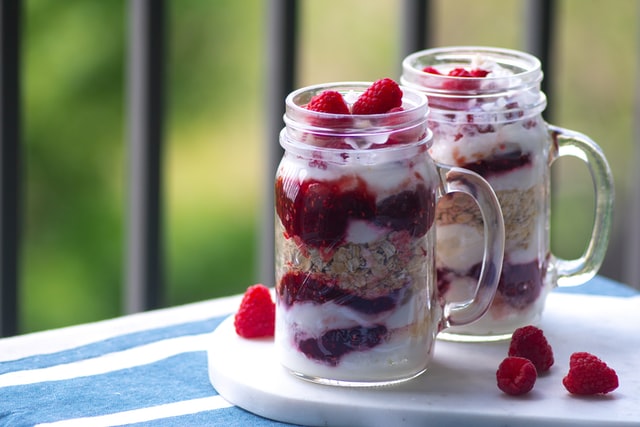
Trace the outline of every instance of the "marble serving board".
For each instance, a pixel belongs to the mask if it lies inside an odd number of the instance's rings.
[[[622,298],[552,293],[549,297],[541,325],[554,350],[555,363],[549,372],[539,377],[533,390],[524,396],[514,397],[503,394],[496,386],[495,371],[507,352],[509,342],[489,343],[466,343],[436,342],[433,360],[427,372],[414,380],[394,386],[363,388],[346,388],[314,384],[294,377],[283,369],[276,359],[273,339],[249,340],[237,337],[233,325],[233,316],[226,319],[212,334],[208,355],[210,380],[215,389],[228,401],[255,414],[278,421],[313,426],[635,426],[640,426],[640,297]],[[571,396],[562,385],[562,379],[568,370],[569,355],[576,351],[587,351],[597,355],[618,372],[620,387],[609,395],[586,397]]]

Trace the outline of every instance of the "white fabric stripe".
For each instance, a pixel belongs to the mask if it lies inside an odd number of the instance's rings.
[[[0,375],[0,387],[30,384],[47,381],[54,381],[101,374],[114,371],[152,363],[178,354],[195,351],[206,350],[209,342],[210,333],[191,335],[163,340],[121,351],[110,353],[97,357],[40,369],[26,370],[11,372]]]
[[[205,411],[228,408],[233,405],[217,394],[216,396],[208,397],[178,402],[117,413],[93,417],[86,417],[66,420],[49,423],[37,424],[36,427],[98,427],[129,424],[143,422],[165,418],[192,414]]]
[[[126,334],[215,317],[230,314],[236,311],[239,306],[242,295],[235,295],[216,299],[163,309],[155,310],[107,320],[7,338],[0,340],[0,362],[18,359],[34,355],[53,353],[104,340]]]

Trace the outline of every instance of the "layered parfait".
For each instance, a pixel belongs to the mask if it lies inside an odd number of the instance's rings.
[[[443,337],[458,339],[506,338],[518,327],[537,321],[542,311],[546,295],[551,286],[547,278],[549,255],[549,157],[555,154],[546,125],[540,114],[545,105],[544,95],[539,91],[539,77],[515,66],[504,66],[478,53],[467,62],[446,61],[425,65],[417,54],[406,59],[403,83],[419,87],[428,94],[431,109],[429,125],[434,134],[430,154],[435,161],[475,171],[489,182],[497,195],[503,212],[506,236],[504,261],[497,293],[487,315],[468,326],[451,328]],[[459,194],[449,194],[439,202],[436,215],[438,287],[441,295],[448,300],[462,300],[473,297],[483,254],[482,221],[479,210],[470,198]]]
[[[437,177],[426,150],[430,139],[425,120],[426,108],[423,96],[409,102],[402,92],[384,96],[397,83],[384,78],[365,91],[366,87],[304,90],[292,93],[287,100],[286,127],[280,135],[285,154],[279,166],[275,183],[276,291],[276,342],[283,365],[301,377],[317,381],[345,383],[373,383],[412,377],[425,370],[436,330],[433,325],[440,313],[431,306],[435,295],[434,232],[435,197]],[[384,98],[380,105],[368,97]]]

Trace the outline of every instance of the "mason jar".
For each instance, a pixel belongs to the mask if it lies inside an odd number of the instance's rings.
[[[383,114],[333,114],[311,111],[305,107],[314,96],[329,90],[340,93],[349,104],[365,91],[370,83],[332,83],[301,88],[286,97],[285,127],[280,134],[280,143],[285,151],[275,178],[276,327],[275,342],[280,362],[293,374],[303,379],[330,385],[379,385],[408,380],[424,372],[431,357],[435,337],[443,329],[472,322],[486,312],[494,296],[503,255],[504,227],[496,196],[486,181],[475,173],[458,168],[436,167],[428,152],[433,137],[427,126],[428,105],[425,95],[403,88],[402,107]],[[470,194],[484,217],[483,239],[485,260],[481,263],[475,298],[445,303],[439,298],[436,279],[435,228],[436,203],[444,194],[455,191]]]
[[[543,76],[539,59],[524,52],[490,47],[443,47],[414,53],[403,59],[401,83],[427,94],[431,110],[428,123],[434,138],[428,152],[436,162],[471,169],[484,177],[492,186],[500,202],[506,229],[505,256],[497,294],[488,312],[482,319],[469,325],[451,328],[442,338],[470,341],[508,339],[516,328],[538,322],[544,307],[546,296],[554,287],[580,285],[596,274],[604,258],[611,226],[614,191],[611,171],[600,147],[586,135],[546,123],[541,114],[546,106],[546,98],[540,87]],[[440,201],[436,213],[437,235],[437,264],[439,292],[447,299],[458,300],[473,296],[483,255],[482,220],[473,202],[465,196],[452,194]],[[550,197],[551,165],[562,156],[572,156],[585,161],[593,180],[595,193],[595,218],[590,240],[582,256],[573,260],[560,259],[550,251]]]

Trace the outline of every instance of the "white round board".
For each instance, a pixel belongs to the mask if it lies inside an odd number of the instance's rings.
[[[219,394],[230,402],[255,414],[278,421],[313,426],[337,425],[352,426],[439,426],[456,425],[492,426],[503,425],[533,426],[552,425],[581,426],[640,426],[640,358],[637,354],[640,350],[640,298],[615,298],[552,294],[549,298],[541,326],[553,348],[556,362],[549,372],[539,377],[533,390],[524,396],[514,397],[503,394],[496,386],[495,371],[507,352],[509,342],[489,343],[466,343],[436,342],[434,356],[427,372],[414,380],[392,386],[364,388],[349,388],[314,384],[295,377],[284,369],[277,360],[272,339],[243,339],[236,334],[231,315],[212,334],[208,355],[210,381]],[[620,379],[620,388],[605,396],[581,397],[570,395],[562,386],[562,379],[568,370],[569,355],[576,351],[589,351],[600,357],[616,370]]]

